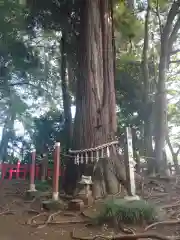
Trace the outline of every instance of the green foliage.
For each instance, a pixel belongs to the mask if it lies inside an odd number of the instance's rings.
[[[45,192],[49,190],[50,190],[51,187],[48,181],[42,181],[36,180],[35,182],[36,188],[38,191]]]
[[[60,141],[63,148],[63,139],[65,139],[65,136],[63,131],[64,129],[64,121],[63,117],[62,112],[52,110],[43,115],[39,118],[35,118],[34,121],[34,128],[33,141],[35,145],[37,152],[41,154],[45,152],[52,152],[54,145],[56,141]]]
[[[1,1],[0,14],[0,19],[1,23],[0,28],[0,45],[1,67],[1,78],[6,75],[7,76],[8,72],[13,73],[19,73],[22,77],[26,70],[30,68],[35,66],[33,61],[34,57],[32,51],[32,49],[27,47],[23,41],[23,37],[25,34],[25,26],[24,24],[26,13],[24,9],[16,0],[11,1],[11,0]],[[6,70],[6,74],[5,73]]]
[[[114,6],[114,24],[116,33],[119,33],[120,37],[118,40],[118,42],[120,41],[120,45],[117,43],[120,47],[121,49],[122,47],[122,42],[128,43],[126,42],[129,41],[138,42],[143,36],[143,23],[138,19],[136,15],[132,14],[128,8],[127,7],[125,1],[118,1]]]
[[[109,221],[113,219],[118,223],[141,223],[145,221],[148,222],[152,222],[156,220],[157,220],[158,214],[156,209],[155,206],[154,206],[143,200],[129,201],[122,199],[116,199],[112,200],[109,200],[104,203],[104,208],[103,210],[97,218],[96,221],[99,222]]]
[[[117,104],[120,110],[118,114],[118,118],[120,121],[120,126],[123,127],[129,125],[133,125],[137,126],[141,124],[142,118],[142,113],[141,115],[143,106],[142,103],[142,93],[141,89],[142,85],[142,79],[141,66],[139,62],[137,61],[130,60],[128,56],[126,56],[124,61],[124,59],[118,61],[118,65],[116,71],[116,79],[115,84],[116,94],[116,98]]]
[[[168,5],[168,1],[166,0],[151,0],[151,4],[153,8],[157,9],[158,6],[161,10],[163,10],[167,9]]]

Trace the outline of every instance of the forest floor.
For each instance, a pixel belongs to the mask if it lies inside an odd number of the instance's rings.
[[[28,185],[23,181],[12,181],[4,180],[0,185],[0,240],[33,240],[45,240],[49,239],[53,240],[60,239],[68,240],[72,239],[70,233],[74,232],[78,240],[82,237],[88,237],[85,239],[93,239],[93,237],[98,235],[109,236],[115,234],[115,231],[111,228],[104,225],[100,227],[88,227],[83,223],[78,223],[74,224],[70,223],[62,223],[63,221],[82,220],[82,217],[78,216],[64,216],[60,214],[56,216],[54,222],[47,225],[43,225],[49,214],[45,216],[39,216],[36,221],[28,222],[32,217],[44,212],[41,208],[40,200],[36,200],[32,202],[25,201],[23,195]],[[149,200],[157,205],[161,206],[166,212],[166,219],[162,220],[171,221],[162,225],[158,225],[154,228],[150,228],[147,232],[143,226],[130,226],[134,233],[156,233],[171,237],[177,237],[174,239],[180,239],[180,187],[177,185],[168,185],[165,193],[164,187],[151,187],[146,191],[144,191],[144,198]],[[89,209],[88,211],[92,213],[96,209]],[[124,236],[125,232],[118,232]]]

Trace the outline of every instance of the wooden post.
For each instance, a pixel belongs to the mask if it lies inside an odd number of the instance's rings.
[[[55,202],[56,201],[59,199],[59,176],[60,160],[60,142],[58,142],[55,144],[54,159],[53,175],[53,191],[52,198]]]
[[[36,191],[35,186],[35,163],[36,155],[36,151],[34,148],[31,153],[31,159],[30,174],[30,191]]]
[[[48,164],[48,158],[46,154],[43,154],[43,158],[41,162],[41,180],[42,182],[46,180],[47,176]]]
[[[126,134],[125,132],[126,138],[126,150],[125,154],[126,156],[126,170],[128,185],[128,195],[131,196],[135,196],[136,194],[135,180],[135,176],[134,171],[135,173],[134,166],[133,154],[132,139],[132,135],[131,130],[128,126],[126,129]]]
[[[172,166],[170,162],[169,163],[168,165],[169,169],[170,175],[172,175]]]

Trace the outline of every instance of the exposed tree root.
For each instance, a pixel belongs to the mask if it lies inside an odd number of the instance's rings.
[[[62,221],[53,221],[55,222],[49,221],[48,224],[54,225],[58,225],[73,224],[85,224],[89,223],[89,221],[81,220],[66,220]],[[41,228],[42,225],[40,225],[36,228]],[[43,227],[47,225],[47,223],[43,225]]]
[[[0,216],[5,215],[13,215],[17,212],[13,210],[5,210],[5,211],[0,213]]]
[[[62,212],[62,210],[61,210],[57,212],[49,215],[47,219],[43,225],[39,225],[38,228],[43,228],[49,224],[50,222],[51,224],[51,222],[54,218],[56,216]]]
[[[54,224],[76,224],[81,223],[85,224],[89,223],[89,221],[81,220],[71,220],[73,219],[69,220],[57,221],[53,221],[55,216],[56,216],[61,213],[62,213],[62,210],[59,211],[49,215],[46,212],[40,213],[28,220],[27,223],[29,225],[37,225],[38,230],[39,229],[43,228],[49,224],[53,225]],[[45,216],[48,215],[48,217],[46,221],[45,220],[44,224],[33,224],[33,221],[39,217],[41,216]],[[77,214],[69,213],[63,213],[64,216],[70,216],[77,217]],[[31,211],[35,212],[37,211],[33,210]]]
[[[40,213],[35,216],[34,216],[27,221],[28,226],[29,225],[32,225],[32,221],[33,221],[37,218],[41,216],[45,216],[49,213],[44,212],[42,213]]]
[[[63,215],[66,216],[76,217],[80,215],[79,214],[71,212],[63,212]],[[81,216],[82,211],[80,214]]]
[[[119,231],[120,229],[123,233],[127,234],[131,234],[135,235],[135,230],[131,228],[127,227],[129,228],[122,226],[120,223],[119,227]]]
[[[180,224],[180,220],[170,220],[168,221],[156,222],[146,227],[144,231],[146,231],[153,227],[157,226],[158,225],[167,225]]]
[[[165,205],[160,208],[165,209],[176,207],[179,207],[180,206],[180,202],[173,204]]]
[[[23,210],[23,212],[32,213],[40,214],[40,212],[36,210],[32,209],[27,209]]]
[[[99,239],[116,240],[138,240],[140,238],[152,238],[162,240],[170,240],[171,238],[163,236],[164,235],[154,234],[146,234],[142,233],[134,235],[119,235],[109,236],[97,235],[93,237],[78,237],[74,235],[74,231],[72,232],[71,233],[71,237],[72,239],[83,240],[92,240]]]
[[[157,193],[159,194],[154,194],[150,196],[153,198],[162,197],[168,195],[170,193]]]
[[[35,196],[32,200],[25,200],[24,203],[26,203],[30,204],[34,203],[37,199]]]

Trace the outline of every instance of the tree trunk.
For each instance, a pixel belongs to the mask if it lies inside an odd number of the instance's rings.
[[[170,150],[173,160],[176,173],[176,174],[180,174],[180,170],[178,162],[178,157],[180,150],[180,146],[177,151],[178,152],[174,152],[174,150],[169,137],[167,133],[166,137],[166,141]]]
[[[167,60],[163,53],[161,55],[159,67],[159,79],[157,87],[156,106],[156,113],[157,121],[156,119],[155,144],[155,157],[157,162],[158,170],[159,173],[165,174],[165,170],[166,168],[165,163],[163,159],[163,153],[165,146],[165,141],[167,126],[167,108],[166,89],[165,83],[166,79],[166,62]]]
[[[64,111],[65,123],[66,141],[66,148],[69,149],[71,145],[72,135],[72,123],[71,104],[71,98],[69,90],[67,74],[66,73],[67,64],[66,47],[66,35],[64,31],[62,32],[61,43],[61,77],[62,87],[63,103]]]
[[[0,147],[0,159],[4,162],[6,162],[7,156],[8,155],[7,152],[9,140],[9,138],[6,127],[8,126],[5,125],[3,129],[2,137]]]
[[[15,114],[13,113],[11,113],[11,116],[8,116],[4,125],[3,130],[2,137],[0,145],[0,160],[1,158],[4,163],[7,159],[8,155],[8,144],[10,140],[11,140],[14,135],[14,126]]]
[[[173,161],[176,173],[176,174],[180,174],[180,170],[178,162],[178,155],[174,153],[172,156],[173,157]]]
[[[148,1],[148,3],[145,20],[145,27],[144,42],[142,58],[142,68],[144,84],[144,98],[143,96],[144,102],[144,155],[148,164],[148,173],[152,173],[154,169],[154,160],[152,157],[153,153],[152,142],[152,100],[150,96],[151,94],[151,81],[149,75],[149,65],[148,60],[149,40],[149,29],[150,11],[151,7],[150,5],[150,1]]]
[[[149,121],[144,124],[144,141],[145,151],[145,155],[147,163],[148,170],[148,174],[151,174],[155,172],[157,167],[156,168],[157,163],[156,165],[156,158],[155,160],[153,155],[152,138],[152,123],[150,119]]]
[[[167,130],[167,109],[166,88],[166,81],[167,69],[168,65],[167,64],[169,47],[169,38],[172,32],[172,28],[174,20],[178,12],[178,10],[180,5],[180,1],[176,1],[172,3],[172,4],[168,14],[166,23],[163,29],[161,36],[161,49],[159,67],[159,73],[157,86],[156,103],[156,113],[155,132],[156,130],[155,139],[155,152],[156,160],[158,164],[158,169],[159,173],[166,174],[165,169],[166,171],[166,166],[165,166],[163,158],[163,153],[165,146],[165,141]]]
[[[81,16],[80,20],[81,24],[80,28],[79,59],[79,75],[77,83],[76,102],[76,113],[74,127],[73,148],[78,150],[88,148],[95,147],[114,140],[117,126],[116,117],[116,108],[114,82],[113,41],[112,38],[113,34],[112,23],[111,0],[85,0],[81,6]],[[118,183],[117,179],[120,180],[125,184],[125,171],[123,171],[124,164],[116,157],[108,159],[100,160],[97,164],[94,173],[94,186],[96,187],[95,192],[96,197],[100,197],[107,192],[118,192]],[[86,166],[82,170],[81,174],[86,174]]]
[[[47,178],[48,164],[48,158],[47,154],[43,154],[42,156],[43,158],[41,162],[41,180],[42,182],[46,180]]]

